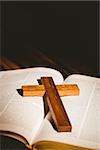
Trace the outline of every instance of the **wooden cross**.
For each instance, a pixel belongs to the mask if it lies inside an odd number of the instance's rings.
[[[70,132],[72,130],[72,126],[69,119],[62,102],[60,96],[78,95],[79,95],[79,89],[77,85],[75,84],[71,84],[55,85],[54,81],[53,81],[52,77],[41,77],[41,81],[42,85],[30,85],[22,86],[23,96],[44,96],[46,101],[47,101],[47,103],[49,107],[53,120],[56,126],[57,131],[60,132]]]

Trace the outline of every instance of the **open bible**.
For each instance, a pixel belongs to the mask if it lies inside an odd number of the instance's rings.
[[[0,133],[11,137],[21,141],[28,147],[31,149],[33,149],[42,142],[46,143],[47,141],[64,143],[66,145],[71,145],[78,146],[80,150],[82,148],[100,150],[100,108],[99,110],[100,102],[100,78],[91,77],[83,75],[75,74],[68,76],[65,80],[60,72],[56,70],[50,68],[36,67],[37,68],[22,69],[10,71],[1,71],[0,74],[0,129]],[[39,85],[37,80],[42,77],[46,77],[48,76],[52,77],[56,85],[57,84],[78,84],[80,91],[80,96],[67,96],[61,97],[62,102],[67,113],[70,119],[72,126],[72,132],[57,132],[53,127],[51,123],[51,114],[49,111],[45,118],[44,115],[44,105],[42,96],[36,97],[38,96],[32,97],[23,97],[18,93],[18,89],[20,89],[22,85]]]

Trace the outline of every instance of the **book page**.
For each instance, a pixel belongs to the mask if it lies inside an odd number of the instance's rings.
[[[43,101],[42,97],[23,97],[18,93],[17,89],[20,89],[22,85],[38,85],[38,83],[37,79],[40,79],[42,75],[43,76],[52,76],[56,84],[61,83],[63,82],[63,78],[61,74],[57,71],[53,69],[38,67],[36,68],[24,69],[9,71],[2,71],[0,74],[0,92],[1,90],[0,97],[0,130],[3,131],[9,131],[20,134],[26,138],[31,145],[32,143],[30,142],[32,142],[37,132],[40,127],[44,117],[44,108]]]
[[[100,79],[95,78],[82,75],[71,75],[63,82],[66,84],[77,84],[79,87],[80,91],[80,95],[78,96],[69,96],[63,97],[61,98],[67,113],[72,125],[72,132],[60,132],[60,133],[55,130],[54,129],[51,124],[49,120],[50,120],[50,113],[48,114],[43,123],[40,130],[37,135],[35,142],[43,140],[56,141],[74,145],[99,150],[100,148],[100,108],[99,110],[100,102]]]

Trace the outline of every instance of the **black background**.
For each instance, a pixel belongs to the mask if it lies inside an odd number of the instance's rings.
[[[67,63],[80,64],[85,66],[90,69],[94,71],[96,76],[98,73],[98,45],[99,25],[98,20],[99,22],[98,7],[98,2],[94,1],[84,2],[80,1],[72,2],[64,1],[66,2],[57,1],[59,2],[36,2],[32,1],[28,2],[29,1],[23,2],[8,2],[2,2],[2,55],[9,56],[16,56],[20,57],[28,53],[31,54],[32,48],[38,48],[43,52],[49,55],[54,57],[61,64],[66,66]],[[28,47],[28,50],[25,48]]]

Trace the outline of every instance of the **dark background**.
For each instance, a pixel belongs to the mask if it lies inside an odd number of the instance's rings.
[[[2,55],[8,57],[14,60],[18,60],[19,65],[20,61],[24,59],[26,60],[30,59],[26,66],[34,64],[34,61],[31,62],[31,58],[34,53],[33,49],[36,48],[40,51],[48,56],[57,62],[61,66],[67,69],[68,64],[72,66],[68,68],[75,68],[82,73],[86,73],[90,75],[98,76],[98,49],[99,41],[98,43],[99,27],[99,17],[98,12],[99,6],[97,1],[81,2],[75,1],[77,2],[67,2],[69,1],[61,2],[62,1],[54,2],[36,2],[32,1],[28,2],[29,1],[23,2],[11,2],[2,2]],[[36,59],[41,59],[40,57]],[[20,60],[17,59],[20,58]]]
[[[66,1],[64,2],[58,1],[60,2],[36,2],[32,1],[28,2],[29,1],[23,2],[13,2],[7,1],[9,2],[2,2],[2,30],[2,55],[16,62],[20,65],[23,61],[23,67],[35,66],[36,64],[34,61],[34,55],[36,55],[36,49],[42,54],[53,60],[60,67],[56,69],[63,68],[71,73],[79,73],[86,74],[94,76],[98,76],[99,70],[99,56],[98,52],[99,40],[98,42],[99,36],[99,17],[98,12],[99,6],[97,1],[71,2]],[[37,57],[38,62],[43,58],[41,57]],[[38,64],[38,67],[42,63]],[[52,66],[55,68],[57,67]]]

